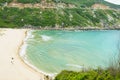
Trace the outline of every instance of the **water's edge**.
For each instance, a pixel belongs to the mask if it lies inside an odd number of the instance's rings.
[[[28,30],[28,32],[27,30],[25,34],[26,36],[22,43],[20,47],[19,54],[18,54],[21,59],[27,66],[31,68],[35,71],[40,73],[41,74],[42,74],[46,76],[50,76],[49,77],[53,78],[57,75],[55,74],[49,74],[39,69],[30,63],[29,62],[26,57],[26,53],[27,45],[26,40],[27,42],[28,38],[32,36],[32,34],[33,30]]]
[[[37,26],[27,25],[22,27],[24,28],[27,29],[25,28],[29,29],[42,30],[120,30],[120,26],[116,26],[106,27],[96,27],[90,26],[86,27],[88,26],[84,27],[76,26],[62,27],[63,26],[59,27],[57,26],[53,27],[47,26],[43,27],[39,26],[35,27]]]
[[[47,75],[53,78],[56,76],[56,74],[49,74],[37,68],[38,68],[31,64],[29,61],[29,60],[27,60],[27,58],[26,58],[26,48],[27,48],[28,44],[27,44],[27,41],[32,36],[32,33],[34,31],[34,29],[30,29],[29,31],[26,31],[26,36],[25,39],[23,40],[23,42],[20,48],[19,54],[20,58],[23,60],[24,63],[34,70],[47,76]],[[72,30],[76,32],[76,31],[84,31],[84,30]],[[107,31],[107,30],[98,30],[98,31]],[[90,31],[94,31],[94,30],[90,30]],[[40,30],[41,30],[41,29]],[[69,30],[70,31],[70,30]],[[96,31],[96,30],[95,30]]]

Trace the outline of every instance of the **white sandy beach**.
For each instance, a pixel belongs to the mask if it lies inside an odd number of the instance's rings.
[[[0,80],[43,80],[44,76],[44,75],[39,73],[35,71],[27,65],[22,61],[19,55],[19,51],[21,44],[22,46],[22,41],[23,41],[26,35],[27,34],[25,34],[27,30],[23,29],[0,29],[0,34],[2,33],[4,35],[0,35],[0,76]]]

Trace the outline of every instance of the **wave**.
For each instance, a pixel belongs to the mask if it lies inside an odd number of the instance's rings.
[[[34,37],[34,35],[32,35],[33,30],[29,30],[31,31],[27,31],[26,36],[26,37],[23,42],[23,45],[21,46],[19,54],[22,59],[24,62],[25,63],[32,68],[37,71],[43,74],[48,75],[53,78],[54,78],[57,73],[50,74],[43,72],[45,71],[40,70],[36,67],[30,63],[29,62],[27,59],[26,55],[26,51],[28,44],[27,45],[27,40]],[[45,36],[44,36],[45,38],[47,37]],[[48,37],[47,38],[48,40]],[[49,39],[50,39],[50,38],[49,37]]]
[[[44,41],[48,41],[52,39],[50,36],[45,35],[41,35],[42,40]]]
[[[79,68],[83,68],[83,66],[72,64],[65,64],[68,66]]]
[[[27,46],[27,41],[29,38],[33,38],[34,36],[32,34],[33,30],[29,30],[31,31],[27,31],[26,36],[23,42],[23,45],[21,47],[19,56],[20,54],[21,57],[25,57],[26,51],[26,49],[28,45]]]
[[[24,57],[26,53],[27,44],[25,44],[27,43],[23,44],[22,48],[21,46],[20,55],[22,57]]]
[[[35,38],[34,37],[33,33],[32,35],[33,31],[34,30],[31,30],[27,32],[27,37],[26,35],[25,41],[26,41],[31,38]]]
[[[50,76],[52,78],[56,77],[54,76],[58,74],[58,73],[49,74],[39,69],[30,63],[29,62],[26,57],[25,59],[23,58],[24,63],[25,63],[33,69],[40,73],[42,73],[42,74]]]

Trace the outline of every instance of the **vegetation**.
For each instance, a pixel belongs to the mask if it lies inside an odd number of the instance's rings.
[[[118,44],[117,47],[118,48],[118,52],[117,57],[114,57],[113,61],[115,62],[111,62],[108,68],[104,69],[99,69],[101,68],[96,69],[92,69],[84,70],[84,69],[81,71],[80,72],[68,71],[65,70],[61,72],[61,73],[56,76],[54,80],[120,80],[120,44],[119,42]],[[120,42],[120,39],[119,41],[117,41]]]
[[[2,6],[6,3],[9,3],[13,1],[11,0],[0,0],[0,6]]]
[[[77,6],[78,7],[90,7],[97,1],[93,0],[81,0],[83,1],[79,0],[52,0],[57,3],[58,3],[62,2],[61,3],[69,4],[73,4]]]
[[[91,70],[78,72],[70,71],[65,71],[65,70],[61,72],[61,73],[56,76],[54,80],[120,80],[120,71],[115,71],[117,72],[110,70],[106,70],[99,69],[95,70]]]
[[[120,5],[116,5],[105,1],[103,0],[52,0],[56,3],[59,3],[72,4],[76,5],[78,7],[85,7],[83,8],[87,7],[91,7],[93,4],[97,3],[106,5],[112,8],[118,8],[119,10],[120,6]]]
[[[44,0],[46,1],[43,0],[46,4],[46,2],[49,3],[53,4],[53,1],[55,3],[59,3],[72,4],[76,6],[78,8],[89,8],[96,3],[101,4],[103,4],[110,7],[111,8],[120,9],[120,5],[116,5],[103,0]],[[27,3],[35,4],[36,3],[40,3],[42,0],[16,0],[17,2],[26,4]],[[0,0],[0,5],[4,5],[2,4],[7,2],[8,3],[9,3],[13,1],[14,0]]]
[[[0,0],[0,28],[4,27],[5,28],[22,28],[26,26],[29,27],[30,24],[33,28],[39,28],[44,27],[50,28],[57,27],[61,28],[72,27],[80,27],[78,28],[85,27],[102,27],[113,27],[119,25],[120,25],[120,11],[112,10],[93,9],[87,9],[93,5],[93,4],[98,3],[102,4],[107,5],[113,8],[120,8],[120,6],[109,3],[103,0],[48,0],[45,2],[49,2],[53,1],[57,4],[58,3],[73,4],[78,7],[76,8],[70,8],[72,9],[64,8],[65,9],[61,8],[40,9],[34,8],[27,8],[21,9],[12,7],[10,8],[6,7],[2,7],[6,2],[9,3],[13,1],[14,0]],[[107,69],[106,70],[100,69],[95,69],[97,70],[92,69],[92,70],[78,72],[70,71],[63,71],[55,77],[55,80],[120,80],[120,62],[117,62],[118,63],[119,63],[117,68],[112,66],[111,68],[111,66]],[[18,2],[23,3],[39,3],[42,1],[40,0],[17,0]],[[118,60],[120,61],[120,59]]]
[[[120,63],[118,68],[115,68],[115,66],[113,67],[114,66],[107,68],[109,69],[103,70],[105,69],[99,69],[93,70],[95,69],[90,69],[86,71],[75,72],[73,71],[67,71],[65,70],[61,72],[61,73],[56,76],[54,80],[120,80]]]
[[[40,3],[42,1],[40,0],[16,0],[20,3],[25,3],[23,4],[28,3]]]
[[[50,28],[51,27],[57,27],[86,27],[90,26],[94,27],[98,26],[97,27],[105,26],[103,27],[114,26],[115,24],[119,24],[120,20],[120,13],[119,11],[111,10],[103,10],[97,9],[99,10],[87,9],[76,9],[78,8],[72,9],[66,9],[68,8],[62,9],[44,9],[28,8],[21,9],[17,8],[11,8],[3,7],[5,8],[0,8],[0,27],[22,28],[22,27],[26,25],[30,25],[34,26],[34,28],[46,27]]]
[[[40,3],[42,1],[40,0],[17,0],[18,2],[23,3]]]
[[[0,0],[0,3],[3,3],[8,2],[8,3],[12,1],[13,0]]]

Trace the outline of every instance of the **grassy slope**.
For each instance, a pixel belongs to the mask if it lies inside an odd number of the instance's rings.
[[[1,7],[0,12],[0,27],[21,27],[25,25],[32,25],[37,27],[38,26],[44,27],[46,26],[51,27],[55,27],[55,25],[58,25],[62,27],[68,27],[70,26],[75,27],[77,26],[82,27],[86,27],[90,26],[94,27],[98,26],[96,27],[112,26],[120,22],[120,13],[119,11],[109,10],[102,10],[82,9],[51,9],[35,9],[27,8],[23,9],[13,8],[6,8],[2,9]]]

